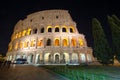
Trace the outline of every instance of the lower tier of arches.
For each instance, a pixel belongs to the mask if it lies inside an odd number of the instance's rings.
[[[94,61],[94,59],[92,55],[93,54],[87,53],[83,53],[81,52],[77,53],[73,52],[69,53],[65,52],[30,52],[24,53],[20,52],[22,53],[18,52],[20,53],[11,54],[7,55],[7,60],[15,61],[17,59],[26,59],[28,64],[75,64],[88,63]]]

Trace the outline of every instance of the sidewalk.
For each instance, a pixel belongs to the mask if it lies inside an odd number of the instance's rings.
[[[0,68],[0,80],[69,80],[59,75],[49,71],[41,67],[37,67],[30,65],[15,65],[17,66],[12,66],[9,68],[6,67]]]

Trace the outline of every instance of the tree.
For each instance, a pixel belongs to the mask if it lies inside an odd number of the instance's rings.
[[[112,18],[115,24],[119,27],[120,27],[120,20],[116,15],[112,15]]]
[[[108,16],[108,22],[111,28],[112,36],[112,40],[113,52],[115,53],[116,57],[115,57],[120,63],[120,25],[119,27],[120,23],[118,26],[118,21],[115,20],[115,18]]]
[[[111,51],[111,48],[110,48],[105,35],[100,22],[95,18],[93,18],[92,21],[92,31],[93,33],[94,45],[93,44],[94,48],[93,51],[94,49],[94,54],[98,61],[99,61],[103,64],[107,64],[106,65],[110,63],[112,61],[113,63],[113,55]]]

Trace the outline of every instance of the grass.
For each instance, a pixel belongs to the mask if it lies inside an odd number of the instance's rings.
[[[71,79],[72,80],[78,80],[80,79],[76,79],[79,77],[82,78],[80,80],[120,80],[120,66],[104,66],[98,65],[100,66],[93,65],[87,66],[83,65],[85,66],[44,66],[51,70],[55,72]],[[75,79],[72,78],[75,76],[76,76]]]

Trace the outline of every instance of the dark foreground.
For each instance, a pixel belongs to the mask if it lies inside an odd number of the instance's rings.
[[[0,68],[0,80],[69,80],[61,76],[47,70],[41,67],[37,67],[29,65],[12,65],[12,66],[8,68],[9,67],[4,67]]]

